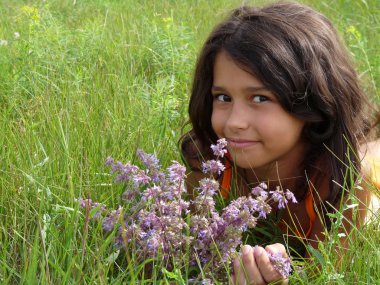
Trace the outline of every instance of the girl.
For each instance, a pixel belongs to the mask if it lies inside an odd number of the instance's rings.
[[[324,16],[308,7],[293,3],[279,3],[260,8],[242,7],[235,10],[228,19],[217,26],[206,41],[197,61],[189,107],[189,113],[192,129],[181,138],[181,146],[184,157],[191,170],[187,182],[190,196],[201,177],[200,160],[211,158],[209,146],[219,138],[227,138],[229,154],[226,159],[227,169],[219,179],[222,186],[222,195],[227,198],[233,191],[237,195],[244,195],[264,180],[271,191],[279,184],[283,189],[290,189],[296,196],[298,204],[289,204],[287,211],[283,212],[276,227],[283,232],[308,240],[311,245],[324,238],[322,233],[328,224],[327,214],[338,209],[345,192],[356,190],[361,179],[370,177],[370,160],[364,160],[367,151],[364,144],[370,128],[365,96],[359,86],[357,74],[354,70],[347,51],[329,20]],[[281,252],[283,256],[287,256],[284,244],[274,243],[265,248],[258,246],[254,248],[249,245],[242,246],[242,258],[234,261],[234,268],[237,273],[234,279],[237,284],[264,284],[282,279],[281,275],[272,267],[264,251]],[[361,202],[359,209],[359,220],[363,219],[369,195],[367,190],[362,190],[355,194]],[[370,151],[376,155],[378,144],[374,143]],[[361,188],[368,189],[367,184],[361,182]],[[350,213],[345,212],[346,218],[350,221]],[[298,254],[308,254],[298,248]],[[317,213],[322,213],[321,218],[317,218]]]

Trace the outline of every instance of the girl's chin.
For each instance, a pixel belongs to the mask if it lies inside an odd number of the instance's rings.
[[[239,154],[241,155],[237,155],[231,154],[231,157],[233,161],[234,165],[238,166],[239,168],[248,169],[253,169],[257,167],[258,166],[253,163],[253,160],[251,160],[246,156]]]
[[[250,156],[246,153],[236,152],[230,152],[230,155],[234,165],[235,165],[240,168],[249,170],[253,170],[261,172],[261,170],[265,171],[273,164],[269,162],[269,164],[264,162],[264,161],[261,162]]]

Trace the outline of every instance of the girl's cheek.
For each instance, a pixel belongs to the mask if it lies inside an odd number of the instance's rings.
[[[220,135],[220,132],[222,128],[223,122],[223,118],[218,111],[213,111],[211,118],[211,121],[212,127],[214,131],[217,135]]]

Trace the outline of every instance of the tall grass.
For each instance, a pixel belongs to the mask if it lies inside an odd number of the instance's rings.
[[[208,1],[55,0],[47,1],[3,1],[0,5],[0,40],[4,40],[0,46],[0,188],[0,284],[112,284],[133,283],[143,265],[131,264],[119,269],[113,262],[113,239],[104,237],[100,228],[87,222],[90,217],[80,212],[74,202],[75,197],[90,197],[114,208],[119,202],[121,189],[112,185],[104,164],[105,158],[109,155],[124,161],[135,159],[135,151],[138,147],[156,154],[165,166],[171,159],[179,159],[177,141],[187,117],[187,105],[193,69],[198,51],[209,30],[232,8],[240,5],[241,1],[222,0]],[[330,17],[347,43],[362,79],[363,87],[377,105],[380,100],[378,90],[380,79],[379,27],[379,4],[377,0],[357,1],[308,1],[303,1]],[[338,238],[333,235],[314,252],[312,261],[308,265],[316,274],[294,274],[293,281],[302,284],[351,284],[374,284],[380,280],[380,251],[377,246],[380,242],[380,223],[376,220],[354,232],[346,254],[340,262],[332,247]],[[150,279],[141,282],[158,284],[168,282],[174,273],[162,281]]]

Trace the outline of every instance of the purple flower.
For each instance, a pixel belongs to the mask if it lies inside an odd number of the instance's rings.
[[[170,181],[175,182],[181,182],[186,176],[186,168],[180,164],[176,161],[172,161],[172,165],[167,168],[167,169],[169,173],[169,177]]]
[[[112,168],[112,173],[119,173],[115,178],[115,182],[123,182],[127,183],[131,178],[131,177],[139,171],[139,168],[136,166],[129,163],[123,164],[121,162],[117,162],[111,166]]]
[[[122,195],[122,200],[125,201],[131,201],[135,199],[137,198],[135,197],[137,197],[139,193],[137,189],[130,188],[130,189],[125,190]]]
[[[204,178],[199,181],[198,193],[194,199],[189,202],[184,200],[186,168],[174,160],[165,172],[161,170],[160,162],[154,155],[146,153],[142,150],[138,150],[137,154],[143,165],[142,169],[129,163],[115,162],[111,157],[107,158],[106,165],[110,166],[115,176],[115,181],[126,183],[123,198],[124,207],[110,212],[103,218],[102,225],[105,232],[111,232],[116,226],[120,224],[115,236],[117,246],[130,250],[139,262],[159,257],[165,269],[182,268],[187,265],[182,263],[187,260],[192,265],[206,266],[201,279],[199,275],[196,280],[203,280],[203,284],[211,284],[206,278],[225,276],[225,269],[235,256],[237,247],[242,243],[243,233],[249,229],[255,227],[259,218],[265,218],[271,211],[269,195],[283,208],[288,201],[297,202],[294,196],[288,189],[285,194],[278,186],[275,191],[268,192],[268,188],[265,183],[261,183],[251,191],[251,195],[240,197],[232,201],[220,211],[216,209],[216,199],[220,198],[218,194],[220,185],[212,176],[220,175],[226,168],[219,159],[227,153],[226,147],[228,142],[224,139],[220,139],[211,148],[216,158],[202,163],[202,172],[210,174],[210,178]],[[281,263],[283,267],[275,267],[284,277],[289,270],[290,261],[273,254],[271,261],[277,266]],[[103,210],[103,206],[95,203],[88,199],[79,201],[83,207],[95,207]],[[194,211],[190,212],[189,208],[190,202]],[[184,259],[183,254],[188,254]]]
[[[152,154],[148,154],[143,151],[144,150],[138,149],[137,152],[137,154],[140,159],[147,169],[158,169],[160,166],[160,162],[157,157]]]
[[[162,191],[160,187],[155,185],[154,186],[147,188],[143,193],[143,197],[144,201],[151,199],[155,197],[161,193]]]
[[[259,184],[259,188],[260,187],[265,190],[269,189],[268,188],[267,184],[264,182],[262,182]]]
[[[207,161],[202,163],[202,171],[205,173],[214,173],[220,175],[221,172],[225,170],[225,166],[218,160],[209,160]]]
[[[190,213],[189,212],[188,207],[189,209],[190,202],[188,202],[182,199],[181,198],[178,202],[178,206],[177,204],[179,211],[183,211],[186,214]]]
[[[205,213],[206,213],[214,211],[215,206],[215,202],[213,198],[210,196],[199,195],[195,198],[194,203],[195,210],[198,212]]]
[[[280,251],[276,253],[268,253],[269,259],[274,268],[285,278],[289,276],[292,270],[291,265],[291,259],[288,257],[283,257]]]
[[[95,220],[100,218],[102,215],[106,210],[106,206],[97,202],[93,202],[91,199],[75,198],[75,201],[78,202],[80,208],[86,209],[89,208],[92,214],[91,219]]]
[[[208,178],[204,178],[199,181],[200,188],[199,186],[201,196],[202,195],[209,196],[213,196],[218,192],[219,188],[219,184],[216,180]]]
[[[298,203],[298,201],[296,199],[294,194],[288,189],[287,188],[285,195],[287,199],[287,200],[291,200],[293,204],[294,203]]]
[[[211,280],[213,279],[207,278],[206,278],[202,280],[201,283],[203,285],[214,285],[213,281]]]
[[[143,230],[158,229],[162,227],[162,223],[160,217],[155,214],[155,213],[144,210],[141,210],[139,214],[140,225]]]
[[[133,181],[135,186],[138,187],[141,185],[145,185],[149,183],[151,180],[151,178],[145,174],[146,173],[142,171],[138,171],[135,175],[132,176],[132,181]]]
[[[115,224],[119,218],[120,214],[121,214],[122,208],[120,205],[119,208],[116,210],[111,211],[103,220],[102,222],[102,226],[103,230],[107,232],[111,232],[114,228]]]
[[[105,165],[108,166],[112,166],[114,163],[114,159],[113,158],[109,156],[110,157],[107,157]]]
[[[257,196],[261,196],[266,197],[268,196],[268,192],[266,191],[267,189],[268,188],[266,183],[263,182],[261,183],[257,186],[253,188],[252,187],[251,193],[252,195]]]
[[[285,204],[289,203],[288,202],[283,192],[280,188],[281,187],[277,186],[275,191],[272,191],[268,192],[272,195],[273,200],[276,202],[278,202],[278,208],[281,209],[285,208]]]
[[[74,201],[78,203],[80,208],[82,208],[91,207],[92,203],[92,200],[91,199],[75,198]]]
[[[257,187],[252,188],[251,194],[255,196],[259,196],[266,197],[268,196],[268,192],[261,188],[262,187],[257,186]]]
[[[222,218],[229,224],[232,224],[240,228],[245,231],[247,228],[251,228],[256,227],[257,219],[262,216],[266,216],[266,214],[270,212],[271,209],[269,205],[265,203],[265,199],[261,198],[261,201],[250,197],[240,197],[235,200],[223,210]],[[259,217],[252,216],[255,212],[259,212]]]
[[[216,145],[212,144],[211,147],[215,156],[219,157],[223,157],[227,152],[227,150],[225,149],[227,145],[227,142],[225,138],[223,138],[218,140]]]
[[[147,242],[147,248],[148,250],[153,252],[153,253],[157,252],[157,251],[162,243],[161,239],[159,234],[153,234],[155,235],[151,235]]]
[[[286,193],[285,193],[281,190],[279,186],[277,186],[275,191],[271,191],[269,192],[272,196],[273,200],[276,202],[278,202],[278,209],[285,208],[285,206],[291,199],[291,202],[296,203],[297,203],[297,201],[293,193],[287,189]]]
[[[157,170],[153,170],[149,172],[149,175],[154,183],[164,183],[165,179],[165,174],[162,172]]]
[[[266,201],[266,197],[260,196],[256,198],[254,203],[253,203],[256,210],[259,213],[258,218],[264,218],[264,220],[271,211],[271,208],[267,202]]]

